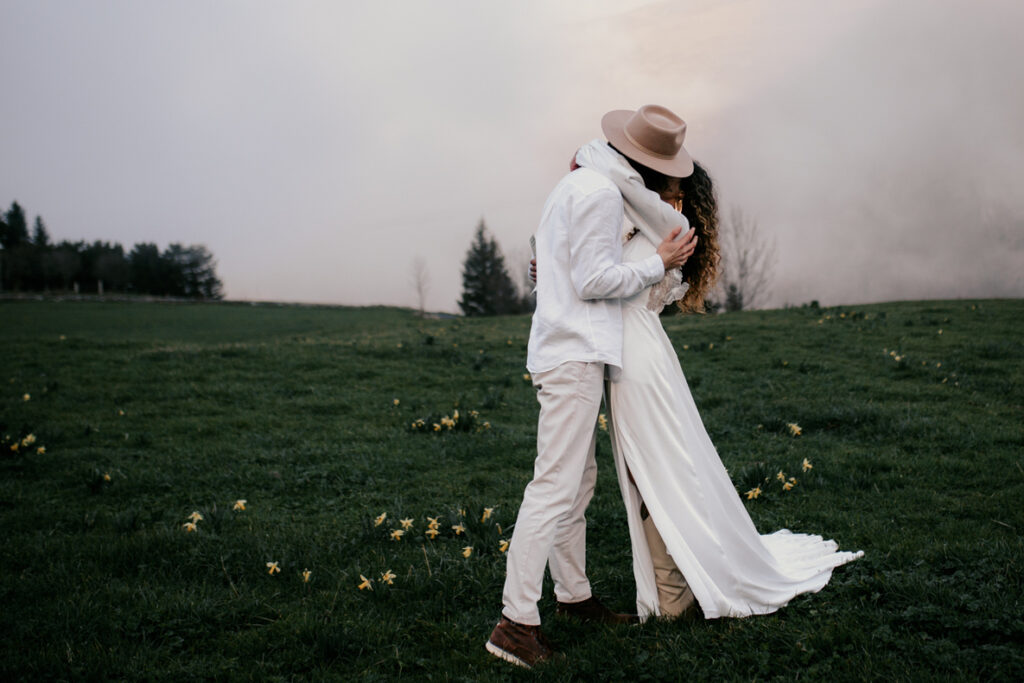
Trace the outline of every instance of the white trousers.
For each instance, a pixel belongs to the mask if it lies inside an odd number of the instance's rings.
[[[586,509],[593,495],[597,470],[595,457],[596,426],[603,390],[604,364],[571,361],[532,376],[540,407],[537,435],[537,453],[532,481],[526,486],[508,551],[506,580],[503,593],[503,616],[524,625],[540,625],[537,603],[541,596],[545,565],[549,566],[559,602],[578,602],[591,598],[591,588],[585,572]]]

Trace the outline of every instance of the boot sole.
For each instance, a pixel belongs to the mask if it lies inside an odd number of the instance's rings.
[[[518,666],[528,669],[532,669],[532,666],[527,663],[526,661],[503,649],[495,645],[490,641],[488,641],[485,646],[487,651],[493,655],[503,660]]]

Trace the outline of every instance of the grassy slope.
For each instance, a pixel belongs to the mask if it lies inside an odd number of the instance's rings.
[[[0,438],[35,434],[47,451],[0,454],[0,521],[4,525],[0,674],[47,677],[394,679],[515,679],[536,677],[491,660],[482,645],[499,613],[504,564],[497,545],[511,524],[532,465],[536,402],[522,375],[529,318],[422,321],[403,311],[230,305],[1,303],[0,313]],[[746,504],[759,528],[818,532],[867,553],[866,558],[837,572],[828,588],[768,617],[617,629],[582,627],[550,617],[544,628],[570,659],[539,672],[540,678],[886,678],[1020,679],[1024,675],[1022,581],[1024,401],[1024,301],[957,301],[886,304],[829,310],[797,309],[665,320],[705,422],[740,491],[760,485],[766,493]],[[628,610],[634,593],[623,510],[604,433],[597,495],[589,510],[589,567],[597,594]],[[467,432],[417,433],[408,428],[413,419],[449,414],[456,408],[492,425]],[[431,542],[423,538],[427,516],[441,516],[443,534]],[[406,516],[415,522],[405,539],[390,542],[388,534]],[[180,527],[194,509],[206,516],[194,534]],[[772,476],[781,469],[799,481],[786,493]],[[360,573],[375,581],[375,591],[359,591]],[[386,568],[398,575],[391,587],[378,581]],[[467,534],[456,537],[450,526],[466,519]],[[238,497],[249,501],[245,512],[230,509]],[[268,575],[267,561],[279,561],[281,574]],[[479,522],[483,507],[495,507],[491,520]],[[815,465],[806,475],[798,470],[804,457]],[[789,435],[789,422],[800,424],[802,436]],[[549,589],[541,613],[553,613]]]

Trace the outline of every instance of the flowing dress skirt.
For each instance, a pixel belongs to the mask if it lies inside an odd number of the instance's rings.
[[[641,296],[623,304],[624,342],[622,372],[608,386],[611,437],[619,481],[627,510],[632,547],[638,612],[643,619],[659,613],[653,567],[640,516],[640,503],[644,502],[672,557],[689,584],[706,618],[739,617],[773,612],[801,593],[819,591],[827,584],[835,567],[863,556],[863,552],[841,552],[834,541],[783,529],[764,536],[757,531],[704,427],[675,352],[656,313],[641,305],[647,297]]]

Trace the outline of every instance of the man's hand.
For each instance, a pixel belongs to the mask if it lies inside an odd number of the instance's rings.
[[[695,228],[691,228],[682,238],[676,241],[676,237],[681,233],[682,227],[678,227],[657,247],[657,253],[662,259],[666,271],[682,266],[693,253],[696,245],[697,239]]]

